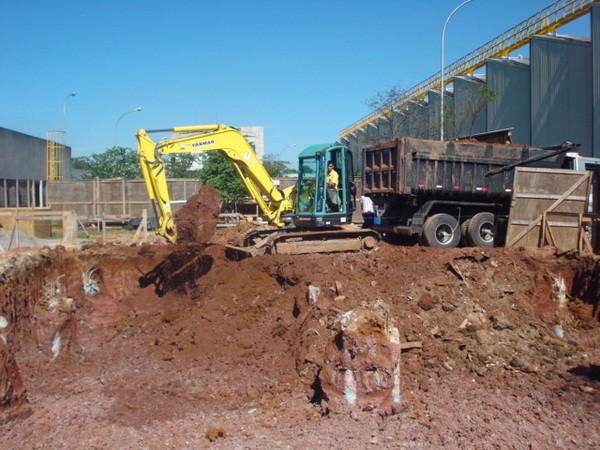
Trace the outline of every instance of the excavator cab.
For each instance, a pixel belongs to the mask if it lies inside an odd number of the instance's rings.
[[[326,144],[309,146],[299,154],[299,168],[295,202],[296,206],[294,223],[297,228],[316,228],[347,224],[351,223],[352,215],[356,208],[355,203],[356,188],[353,179],[353,161],[351,152],[345,147]],[[327,182],[327,167],[329,162],[333,162],[334,170],[338,173],[339,181],[337,192],[328,192]]]

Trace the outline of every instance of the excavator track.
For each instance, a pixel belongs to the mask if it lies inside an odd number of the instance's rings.
[[[244,247],[227,246],[227,257],[236,260],[264,254],[300,254],[323,253],[355,252],[372,250],[381,239],[381,235],[374,230],[357,228],[353,229],[338,228],[319,231],[288,231],[275,229],[271,230],[258,230],[249,233],[244,242]]]

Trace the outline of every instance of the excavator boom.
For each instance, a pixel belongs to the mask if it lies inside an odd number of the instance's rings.
[[[277,227],[283,227],[282,215],[287,212],[293,212],[294,206],[291,196],[292,188],[282,191],[275,184],[248,142],[237,129],[219,124],[151,130],[139,129],[136,135],[138,143],[138,156],[149,197],[156,203],[160,214],[157,232],[172,242],[176,241],[177,233],[171,208],[163,157],[167,155],[213,151],[219,151],[229,160],[252,198],[256,201],[261,211],[266,217],[269,223]],[[155,133],[169,133],[173,133],[170,137],[156,143],[148,135]]]

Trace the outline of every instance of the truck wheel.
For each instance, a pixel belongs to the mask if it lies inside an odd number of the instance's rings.
[[[469,240],[467,238],[467,230],[471,219],[466,219],[461,223],[460,230],[461,233],[460,246],[465,247],[470,246]]]
[[[431,247],[442,248],[456,248],[460,240],[460,230],[457,221],[451,215],[441,213],[431,216],[426,220],[424,224],[422,236],[424,244]]]
[[[475,215],[470,221],[467,227],[466,239],[469,244],[473,246],[484,247],[493,247],[494,243],[494,214],[487,212],[483,212]]]

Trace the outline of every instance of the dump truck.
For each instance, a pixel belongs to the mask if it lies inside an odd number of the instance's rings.
[[[405,137],[368,146],[363,149],[362,187],[364,195],[370,197],[375,207],[375,219],[372,228],[387,236],[405,236],[419,239],[423,245],[442,248],[451,248],[461,245],[487,247],[504,244],[512,193],[515,166],[520,166],[561,168],[567,152],[574,149],[576,145],[567,142],[558,146],[547,148],[462,141],[432,141]]]

